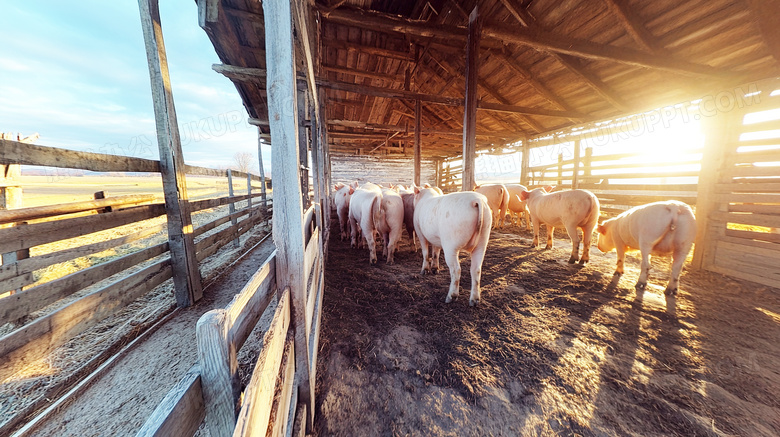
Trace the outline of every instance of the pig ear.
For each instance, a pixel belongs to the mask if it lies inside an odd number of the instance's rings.
[[[520,195],[519,198],[522,200],[520,201],[524,201],[528,199],[530,193],[527,191],[523,190]]]
[[[343,183],[339,182],[340,183],[335,184],[334,189],[338,191],[339,190],[345,186]]]
[[[597,228],[598,233],[605,235],[606,233],[606,228],[602,225],[604,224],[599,224]]]
[[[360,186],[359,185],[358,181],[355,181],[350,185],[356,189]]]
[[[355,188],[351,186],[350,185],[349,192],[350,196],[352,194],[354,194]]]
[[[555,189],[555,186],[548,185],[544,187],[544,190],[549,193]]]
[[[424,188],[431,188],[431,185],[429,183],[425,183],[424,186]]]
[[[415,185],[414,188],[414,192],[415,194],[419,194],[420,190],[420,187],[419,187]]]

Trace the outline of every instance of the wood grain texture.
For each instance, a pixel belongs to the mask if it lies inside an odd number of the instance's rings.
[[[200,367],[196,364],[186,373],[166,395],[136,434],[136,437],[163,437],[175,435],[192,436],[197,430],[205,415],[205,408],[202,391],[200,372]]]

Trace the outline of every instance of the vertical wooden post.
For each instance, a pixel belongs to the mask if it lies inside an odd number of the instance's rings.
[[[267,221],[267,185],[265,175],[262,152],[262,145],[261,132],[258,126],[258,151],[259,169],[259,173],[261,180],[261,198],[263,206],[263,213]]]
[[[583,183],[592,183],[593,181],[591,177],[592,173],[592,160],[593,148],[589,147],[585,149],[585,156],[583,160]]]
[[[179,307],[187,307],[202,297],[202,286],[192,233],[193,229],[184,171],[184,163],[170,80],[157,0],[138,0],[149,69],[160,159],[160,168],[162,177],[167,217],[169,242],[176,299]]]
[[[252,207],[252,188],[251,184],[252,180],[252,175],[249,173],[247,173],[247,193],[248,197],[247,202],[247,209],[251,209]]]
[[[277,247],[277,282],[279,291],[289,287],[292,299],[296,378],[300,403],[307,406],[307,429],[311,430],[313,424],[314,402],[314,382],[311,377],[310,351],[308,338],[309,328],[306,315],[306,279],[304,275],[304,250],[303,205],[300,178],[299,129],[291,8],[290,0],[266,0],[262,3],[265,19],[265,29],[268,107],[271,135],[273,143],[272,154],[274,200],[273,223],[273,234]]]
[[[520,183],[528,187],[530,180],[530,144],[526,135],[522,141],[521,164],[521,170]]]
[[[309,174],[310,172],[308,158],[308,141],[306,124],[307,104],[306,88],[300,87],[297,90],[297,101],[298,119],[299,127],[298,132],[299,138],[298,145],[300,149],[299,154],[301,170],[301,188],[303,196],[303,205],[304,209],[308,208],[310,204],[309,189]]]
[[[729,149],[738,138],[739,132],[744,114],[742,111],[734,111],[738,113],[721,113],[714,117],[703,117],[701,125],[704,130],[705,141],[697,187],[696,215],[697,229],[693,257],[690,265],[696,269],[706,269],[714,259],[715,242],[714,225],[710,220],[709,215],[718,209],[717,193],[714,186],[719,182],[721,170],[726,160]]]
[[[435,182],[434,181],[435,186],[440,187],[442,187],[441,172],[441,159],[436,159],[435,162],[435,174],[434,178]]]
[[[20,184],[21,170],[21,164],[8,163],[4,165],[0,164],[0,182],[2,182],[0,189],[0,210],[23,208],[23,191]],[[6,253],[0,256],[3,265],[13,264],[23,259],[29,258],[29,247],[18,251]],[[30,143],[39,137],[37,133],[22,140],[17,133],[15,140],[21,142]],[[5,139],[14,140],[12,133],[4,133],[0,132],[0,138]],[[10,295],[21,292],[22,288],[9,291]],[[14,224],[0,225],[0,228],[14,226]]]
[[[232,436],[236,423],[236,416],[237,404],[240,393],[240,382],[238,378],[238,366],[235,347],[230,347],[227,329],[225,325],[227,316],[225,309],[216,309],[208,312],[199,319],[196,326],[196,338],[204,401],[206,411],[205,422],[211,436],[220,437],[227,437]]]
[[[559,153],[558,157],[557,176],[557,185],[559,186],[563,184],[563,154]]]
[[[415,101],[415,122],[414,145],[414,184],[420,187],[421,183],[421,103],[419,99]]]
[[[580,147],[582,142],[578,139],[574,141],[574,157],[573,162],[572,189],[577,189],[579,186],[579,172],[581,156],[580,157],[581,152]]]
[[[228,196],[232,199],[234,196],[234,189],[233,184],[232,169],[227,169],[228,189]],[[229,214],[233,215],[236,211],[235,202],[231,200],[229,203]],[[231,224],[235,230],[237,224],[237,220],[234,216],[231,220]],[[238,237],[233,243],[235,248],[240,248],[240,243]]]
[[[470,191],[474,189],[475,183],[476,134],[477,107],[478,59],[478,55],[481,31],[481,19],[476,5],[469,16],[469,31],[466,49],[466,67],[465,76],[466,80],[463,134],[463,158],[462,191]]]

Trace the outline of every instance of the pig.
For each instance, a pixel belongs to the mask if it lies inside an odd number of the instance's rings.
[[[520,199],[522,191],[528,191],[526,186],[519,184],[505,184],[507,190],[509,194],[509,202],[507,208],[513,222],[519,226],[521,225],[521,221],[520,217],[524,215],[526,222],[526,229],[530,231],[531,230],[530,221],[530,215],[528,211],[526,202]]]
[[[380,187],[372,183],[366,183],[355,189],[350,200],[349,211],[349,221],[351,229],[351,245],[353,248],[357,247],[357,240],[361,232],[369,249],[369,260],[371,265],[377,262],[375,237],[376,231],[375,224],[379,219],[382,197],[382,192]]]
[[[376,229],[383,239],[384,243],[383,256],[386,256],[387,264],[393,264],[394,260],[394,253],[400,240],[404,224],[404,204],[401,195],[393,189],[386,188],[382,190],[382,195],[380,211],[378,219],[375,223]]]
[[[348,219],[350,199],[357,185],[357,181],[354,184],[346,185],[342,183],[337,183],[334,188],[334,192],[333,196],[339,221],[340,238],[343,242],[346,238],[349,224]]]
[[[642,205],[630,209],[611,219],[604,221],[598,228],[598,249],[605,253],[613,249],[617,250],[617,264],[615,275],[620,277],[624,272],[624,259],[626,250],[640,250],[642,259],[640,276],[636,285],[637,291],[646,288],[650,266],[650,255],[672,255],[673,261],[671,275],[665,291],[665,295],[677,295],[680,273],[685,260],[694,242],[696,234],[696,223],[694,214],[689,206],[679,201],[669,200]]]
[[[533,248],[538,246],[539,227],[541,223],[547,224],[547,243],[545,249],[552,249],[554,228],[564,226],[572,242],[572,249],[571,256],[568,262],[573,264],[579,260],[579,264],[583,265],[589,261],[590,244],[593,232],[598,223],[600,211],[599,202],[596,196],[589,191],[579,189],[559,192],[548,194],[554,187],[549,186],[528,191],[522,191],[520,200],[526,201],[533,224],[534,231]],[[582,229],[584,245],[581,260],[578,255],[580,240],[577,229]]]
[[[451,282],[445,302],[449,303],[459,295],[461,269],[458,256],[461,251],[469,252],[471,259],[470,271],[472,284],[469,302],[470,306],[478,305],[481,297],[480,292],[481,271],[492,224],[492,217],[487,198],[483,194],[472,192],[460,192],[442,195],[433,188],[416,188],[415,192],[414,227],[422,249],[423,259],[421,274],[439,271],[439,254],[443,248],[445,260],[450,270]],[[429,259],[429,243],[432,248],[433,256]]]
[[[487,185],[479,185],[475,186],[474,191],[485,195],[488,200],[492,213],[492,218],[493,226],[499,227],[503,227],[509,201],[509,194],[506,187],[502,184],[489,184]]]

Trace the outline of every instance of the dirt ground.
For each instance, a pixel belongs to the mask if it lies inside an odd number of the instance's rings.
[[[405,239],[394,265],[369,266],[367,249],[353,250],[333,232],[329,247],[317,387],[316,435],[428,435],[447,436],[582,435],[777,436],[780,428],[780,290],[707,272],[684,269],[678,297],[667,299],[663,294],[670,268],[667,259],[654,259],[647,291],[636,293],[634,286],[639,274],[638,253],[626,259],[626,275],[614,279],[615,256],[591,248],[591,262],[583,268],[567,264],[571,243],[557,231],[554,250],[530,249],[531,233],[515,226],[493,231],[483,266],[481,305],[468,307],[469,262],[462,259],[461,298],[450,304],[443,303],[450,277],[446,267],[437,275],[420,276],[421,258]]]

